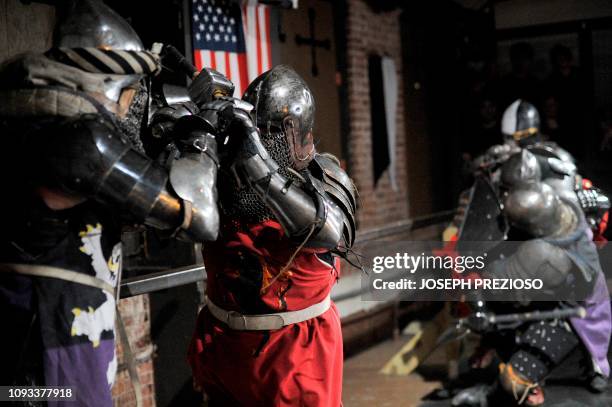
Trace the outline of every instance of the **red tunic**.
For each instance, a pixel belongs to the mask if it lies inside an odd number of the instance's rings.
[[[335,407],[341,405],[343,352],[340,319],[334,304],[321,316],[274,331],[234,331],[216,319],[204,308],[199,315],[188,357],[193,371],[196,384],[202,387],[215,405],[268,406],[316,406]],[[205,261],[208,277],[207,295],[214,303],[223,308],[248,314],[299,310],[324,300],[339,276],[339,261],[333,260],[325,250],[303,249],[296,255],[287,273],[274,280],[297,246],[285,238],[281,226],[275,221],[267,221],[253,227],[247,232],[233,232],[205,249]]]

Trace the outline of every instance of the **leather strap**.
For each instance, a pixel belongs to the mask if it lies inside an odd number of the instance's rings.
[[[305,321],[314,318],[323,314],[330,308],[331,302],[329,294],[324,300],[318,303],[301,310],[278,313],[249,315],[241,314],[235,311],[227,311],[214,304],[208,297],[205,298],[207,307],[212,315],[220,321],[226,323],[232,330],[245,330],[249,331],[266,330],[276,330],[285,326]]]
[[[110,284],[98,278],[86,274],[80,273],[65,269],[42,265],[19,264],[7,263],[0,263],[0,272],[12,272],[20,274],[41,277],[53,278],[98,288],[108,292],[114,297],[115,295],[115,288]]]

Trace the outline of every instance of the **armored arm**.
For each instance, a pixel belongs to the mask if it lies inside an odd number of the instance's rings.
[[[505,259],[492,264],[489,277],[519,279],[530,279],[537,278],[542,279],[546,287],[556,287],[560,285],[565,281],[572,270],[573,264],[570,258],[563,249],[550,243],[540,239],[533,239],[522,243],[514,254]]]
[[[335,160],[325,155],[316,155],[309,168],[311,173],[302,185],[298,185],[278,172],[278,165],[267,152],[261,141],[257,130],[246,112],[239,110],[233,110],[233,119],[240,131],[246,134],[241,152],[237,158],[235,167],[240,177],[250,185],[270,209],[283,227],[288,236],[298,239],[311,235],[306,245],[313,247],[319,247],[332,249],[341,246],[347,248],[352,246],[355,234],[355,199],[356,191],[352,182]]]
[[[171,162],[169,171],[144,155],[134,150],[106,120],[95,116],[71,121],[57,128],[42,141],[41,167],[47,174],[47,181],[63,190],[87,197],[127,212],[135,219],[161,229],[182,229],[189,238],[198,241],[217,239],[219,218],[216,202],[217,197],[216,186],[217,163],[216,154],[216,140],[211,134],[204,131],[193,131],[180,140],[182,155]]]
[[[529,280],[538,279],[542,281],[542,288],[529,294],[520,290],[506,291],[504,295],[514,296],[517,301],[556,299],[554,300],[566,300],[572,298],[584,298],[591,291],[594,281],[590,274],[574,261],[565,249],[541,239],[532,239],[522,243],[514,254],[506,258],[498,260],[492,263],[484,274],[484,278],[497,278],[519,280]]]

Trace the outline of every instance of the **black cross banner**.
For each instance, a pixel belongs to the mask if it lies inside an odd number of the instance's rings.
[[[297,34],[295,38],[295,41],[298,46],[305,45],[310,45],[311,49],[311,54],[312,64],[311,71],[313,76],[318,76],[318,68],[316,58],[316,49],[317,47],[329,50],[331,49],[331,43],[329,39],[320,40],[315,38],[315,20],[316,14],[314,8],[309,8],[308,12],[309,24],[309,29],[310,37],[302,37],[301,35]]]

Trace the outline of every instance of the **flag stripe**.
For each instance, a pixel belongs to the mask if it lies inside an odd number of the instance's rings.
[[[228,78],[231,77],[232,77],[232,72],[230,62],[230,54],[232,53],[225,53],[225,74]]]
[[[247,61],[246,56],[244,53],[239,55],[240,75],[240,80],[243,87],[243,88],[240,93],[241,95],[244,94],[249,83],[248,78],[247,65]]]
[[[216,60],[216,56],[215,52],[209,52],[210,58],[210,67],[216,70],[217,70]]]
[[[255,16],[256,5],[253,5],[253,1],[249,0],[247,4],[246,10],[248,29],[247,33],[245,33],[247,45],[247,58],[249,81],[251,81],[255,79],[261,71],[259,65],[259,57],[257,53],[258,48],[257,44],[257,24]]]
[[[195,50],[194,53],[194,61],[197,71],[201,71],[203,69],[202,58],[202,51],[200,50]]]
[[[234,97],[241,97],[242,93],[242,85],[241,81],[240,68],[238,58],[238,53],[230,53],[228,57],[228,66],[230,67],[229,71],[231,75],[233,82],[235,86]]]
[[[259,71],[265,71],[269,69],[268,49],[266,24],[266,14],[267,10],[262,7],[257,7],[258,25],[258,43],[260,46],[258,53],[260,56],[260,64]]]
[[[265,6],[265,34],[266,34],[265,38],[267,46],[267,57],[268,61],[265,70],[268,70],[272,68],[272,54],[271,37],[270,26],[271,28],[270,21],[270,8]]]
[[[203,67],[212,67],[212,63],[211,52],[207,50],[203,50],[202,53],[202,63]]]
[[[258,7],[254,7],[255,11],[253,18],[257,20],[254,21],[255,31],[256,45],[257,71],[262,73],[262,46],[260,33],[260,29],[259,12]]]
[[[223,51],[216,51],[214,52],[215,58],[216,70],[222,74],[227,76],[226,67],[225,60],[226,62],[225,55],[226,53]]]

